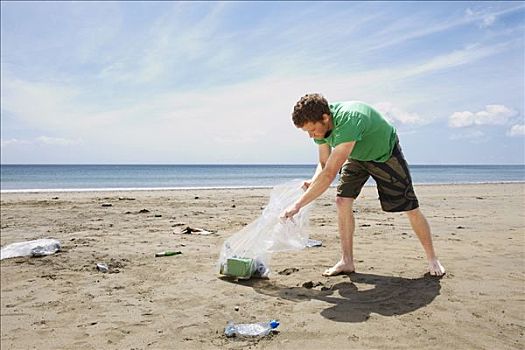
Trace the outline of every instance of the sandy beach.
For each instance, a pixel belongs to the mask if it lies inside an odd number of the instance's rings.
[[[423,251],[404,214],[389,214],[381,211],[375,187],[366,187],[356,203],[355,257],[358,273],[325,278],[320,274],[340,258],[333,188],[318,199],[311,213],[310,238],[323,241],[323,246],[274,255],[271,264],[272,274],[268,280],[232,281],[218,276],[216,264],[223,241],[259,216],[269,197],[270,189],[191,190],[117,192],[3,193],[1,197],[1,244],[44,238],[57,238],[62,244],[62,252],[42,258],[21,257],[1,260],[1,348],[9,349],[348,349],[524,349],[525,323],[525,184],[436,185],[416,186],[421,206],[433,229],[435,248],[448,273],[441,279],[426,275],[426,262]],[[272,320],[280,320],[279,332],[260,339],[226,338],[223,334],[227,320],[244,323]],[[188,226],[214,231],[212,235],[180,234],[180,230]],[[182,251],[180,255],[158,258],[155,253],[164,250]],[[109,264],[109,274],[97,271],[96,263]]]

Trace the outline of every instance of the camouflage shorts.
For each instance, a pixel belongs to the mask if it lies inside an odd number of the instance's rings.
[[[343,166],[341,170],[339,184],[337,188],[337,195],[341,197],[357,198],[362,188],[370,176],[375,180],[382,209],[387,212],[397,212],[408,211],[420,207],[414,191],[408,166],[398,142],[397,142],[394,148],[392,155],[386,162],[360,161],[349,159]]]

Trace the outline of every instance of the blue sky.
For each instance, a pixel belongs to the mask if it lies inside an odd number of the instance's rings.
[[[307,92],[321,92],[329,101],[362,100],[382,111],[397,127],[406,157],[413,164],[502,164],[525,163],[524,80],[525,41],[525,4],[521,2],[10,2],[1,2],[1,161],[9,163],[316,163],[317,148],[305,133],[292,126],[290,114],[295,102]]]

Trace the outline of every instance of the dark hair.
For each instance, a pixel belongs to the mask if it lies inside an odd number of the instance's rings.
[[[327,100],[320,94],[314,93],[312,94],[307,94],[304,96],[295,104],[292,116],[293,123],[298,127],[303,127],[305,123],[310,122],[320,122],[323,118],[323,114],[331,115],[331,114]]]

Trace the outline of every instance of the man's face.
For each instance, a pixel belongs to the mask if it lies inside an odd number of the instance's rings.
[[[326,120],[330,118],[326,115],[324,115],[324,117],[322,121],[318,122],[307,122],[300,128],[304,131],[308,133],[310,138],[319,139],[320,139],[324,138],[327,133],[330,129],[330,123]]]

